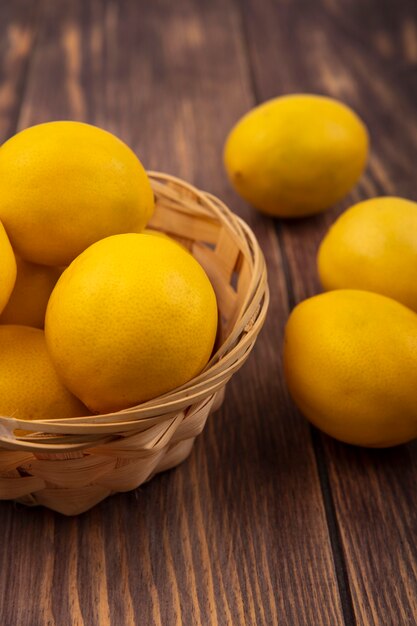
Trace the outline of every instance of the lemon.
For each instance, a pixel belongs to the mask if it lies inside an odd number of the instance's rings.
[[[24,326],[12,325],[0,326],[0,415],[26,420],[39,419],[66,418],[88,414],[86,407],[66,389],[58,377],[47,351],[44,334],[41,330]]]
[[[417,311],[417,203],[397,197],[378,197],[358,203],[342,214],[330,229],[322,241],[318,255],[318,270],[323,287],[327,290],[342,288],[354,288],[372,291],[391,297]]]
[[[417,387],[417,314],[394,300],[378,294],[356,290],[337,290],[313,297],[299,304],[293,311],[286,326],[284,348],[284,369],[289,390],[296,404],[309,420],[326,433],[342,441],[363,446],[384,447],[406,442],[417,436],[417,405],[415,395]]]
[[[0,215],[15,251],[26,260],[36,263],[59,266],[69,264],[77,255],[94,242],[112,234],[141,231],[152,213],[154,204],[153,195],[146,173],[137,157],[122,141],[106,131],[84,123],[67,121],[58,121],[42,124],[23,130],[3,144],[0,150]]]
[[[0,221],[0,313],[3,311],[9,299],[15,284],[16,276],[16,262],[14,253],[7,235],[3,226]]]
[[[365,126],[358,116],[347,106],[333,99],[316,95],[295,94],[272,99],[255,108],[238,121],[226,140],[224,155],[225,167],[233,187],[247,201],[266,214],[284,217],[298,217],[321,212],[344,197],[359,179],[365,166],[368,150],[368,134]]]
[[[5,308],[0,316],[0,323],[5,324],[15,324],[43,328],[46,309],[49,297],[56,282],[62,272],[62,268],[33,264],[18,257],[16,258],[17,270],[16,280],[13,291]]]
[[[170,239],[144,234],[126,234],[109,237],[94,244],[85,251],[63,272],[52,293],[46,313],[45,332],[50,353],[64,384],[93,411],[102,412],[117,410],[143,402],[183,384],[199,373],[206,364],[212,351],[217,328],[217,307],[214,291],[203,269],[191,255]]]

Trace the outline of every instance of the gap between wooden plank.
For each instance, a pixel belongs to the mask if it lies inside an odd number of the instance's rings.
[[[346,626],[356,626],[356,621],[346,563],[339,526],[337,519],[325,455],[320,434],[314,427],[310,426],[311,439],[315,457],[317,470],[320,484],[333,557],[344,621]],[[282,241],[281,226],[280,222],[276,220],[274,224],[279,247],[281,251],[283,269],[287,290],[289,307],[290,311],[295,307],[296,301],[291,276],[290,268],[284,245]]]
[[[327,464],[320,434],[312,425],[310,429],[311,438],[321,490],[334,564],[345,626],[356,626],[356,620],[346,563],[339,526],[336,514]],[[282,228],[279,220],[273,220],[276,235],[282,259],[282,264],[286,285],[289,309],[291,312],[297,303],[293,287],[289,261],[282,238]],[[248,32],[240,3],[236,2],[237,11],[240,16],[241,29],[249,76],[249,82],[256,104],[260,104],[262,100],[257,85],[249,47]]]
[[[329,532],[341,602],[343,615],[346,626],[356,626],[356,621],[346,562],[339,525],[337,519],[329,475],[324,453],[322,439],[318,430],[311,426],[310,428],[312,443],[315,454],[317,469],[321,487]]]

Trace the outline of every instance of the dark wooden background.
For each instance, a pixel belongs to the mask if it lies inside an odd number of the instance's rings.
[[[380,194],[397,194],[416,200],[417,112],[417,5],[415,0],[88,0],[5,0],[0,3],[0,140],[33,123],[64,118],[90,121],[116,133],[136,150],[146,167],[176,174],[221,197],[253,227],[264,250],[269,268],[272,303],[266,326],[246,367],[231,381],[223,409],[211,418],[188,461],[136,491],[111,498],[84,515],[68,519],[44,509],[27,509],[9,502],[0,502],[0,622],[2,626],[192,625],[340,626],[365,625],[400,626],[417,624],[417,446],[413,444],[383,451],[367,451],[340,444],[314,431],[292,405],[283,383],[281,357],[283,326],[293,304],[319,290],[314,259],[321,236],[340,211],[359,199]],[[372,155],[365,175],[344,203],[320,217],[289,223],[263,218],[235,196],[226,180],[220,157],[225,136],[234,122],[257,102],[288,92],[317,92],[343,99],[362,116],[371,131]]]

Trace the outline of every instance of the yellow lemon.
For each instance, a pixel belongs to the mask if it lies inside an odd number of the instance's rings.
[[[365,126],[358,116],[347,106],[333,99],[316,95],[294,94],[273,99],[255,108],[238,121],[226,140],[224,155],[225,166],[230,180],[236,191],[247,201],[266,214],[284,217],[298,217],[321,212],[344,197],[359,179],[365,166],[368,150],[368,134]]]
[[[3,226],[0,221],[0,313],[3,311],[9,299],[14,287],[16,278],[16,262],[14,253],[7,235]]]
[[[322,241],[318,255],[318,270],[323,287],[327,290],[343,288],[352,288],[373,291],[393,298],[417,311],[417,203],[397,197],[379,197],[360,202],[342,214],[330,229]]]
[[[25,261],[19,257],[16,258],[17,268],[17,273],[16,280],[13,291],[5,308],[0,316],[0,323],[5,324],[15,324],[43,328],[46,309],[50,295],[55,284],[62,272],[62,268],[35,264]]]
[[[415,394],[417,387],[417,314],[394,300],[378,294],[356,290],[337,290],[313,297],[299,304],[293,311],[286,326],[284,348],[284,362],[286,381],[294,401],[309,420],[326,433],[344,442],[371,447],[385,447],[409,441],[417,436],[417,406]]]
[[[81,254],[63,273],[53,291],[47,308],[45,330],[48,348],[59,373],[68,388],[92,410],[102,412],[122,409],[150,399],[183,384],[199,373],[206,364],[212,351],[217,328],[217,307],[214,291],[203,269],[191,255],[170,239],[144,234],[126,234],[109,237],[94,244]]]
[[[67,121],[58,121],[38,125],[24,130],[7,141],[0,149],[0,216],[16,252],[26,260],[36,263],[59,266],[69,264],[77,255],[94,242],[112,234],[142,231],[152,213],[154,204],[153,195],[147,175],[136,155],[120,140],[106,131],[84,123]]]
[[[24,420],[61,418],[80,416],[88,414],[86,407],[66,389],[58,377],[47,350],[43,331],[25,326],[4,325],[0,327],[0,414]]]

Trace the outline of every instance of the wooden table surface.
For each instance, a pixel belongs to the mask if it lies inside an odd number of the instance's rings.
[[[180,467],[159,476],[136,491],[112,497],[79,517],[69,519],[41,508],[31,509],[9,502],[0,502],[0,526],[3,538],[0,553],[0,622],[1,626],[192,625],[342,626],[361,625],[401,626],[417,624],[417,446],[413,444],[382,451],[359,449],[338,443],[312,429],[290,401],[283,381],[281,357],[283,327],[293,304],[319,290],[314,257],[322,235],[340,211],[360,199],[381,194],[394,194],[416,199],[417,111],[417,6],[414,0],[159,0],[16,0],[0,3],[0,140],[33,123],[66,118],[91,122],[116,133],[136,150],[146,167],[175,174],[219,196],[254,228],[267,258],[272,300],[267,322],[248,363],[230,383],[222,410],[211,417],[190,458]],[[372,155],[364,177],[346,200],[323,216],[295,222],[274,221],[258,214],[233,193],[223,171],[221,153],[226,133],[239,117],[258,102],[288,92],[315,92],[338,97],[358,111],[371,131]]]

